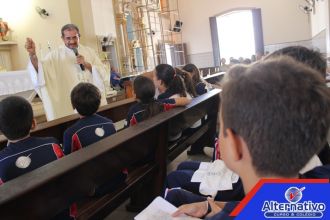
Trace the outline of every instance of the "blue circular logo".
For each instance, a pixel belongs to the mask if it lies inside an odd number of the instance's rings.
[[[299,202],[302,198],[302,191],[306,188],[304,187],[300,188],[300,189],[296,187],[291,187],[287,189],[285,193],[285,197],[287,201],[291,203],[295,203]]]

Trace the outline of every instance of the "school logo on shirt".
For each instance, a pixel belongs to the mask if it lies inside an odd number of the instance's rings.
[[[305,186],[300,188],[295,186],[291,186],[285,191],[284,196],[287,202],[283,203],[276,201],[267,201],[267,200],[263,203],[262,212],[264,212],[264,217],[269,218],[322,218],[324,212],[326,208],[326,204],[324,203],[313,202],[309,200],[303,202],[299,202],[303,197],[303,192],[306,188]]]
[[[95,134],[99,137],[103,137],[105,133],[104,129],[103,128],[99,128],[99,127],[95,129]]]
[[[27,156],[22,156],[18,157],[15,163],[16,167],[23,169],[27,168],[31,164],[31,160],[30,156],[31,154]]]

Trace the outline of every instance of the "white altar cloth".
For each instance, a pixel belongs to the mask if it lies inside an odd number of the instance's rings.
[[[0,96],[6,96],[10,95],[17,94],[24,97],[30,100],[30,96],[33,98],[35,94],[33,85],[28,72],[27,70],[21,70],[19,71],[0,72]]]
[[[19,71],[0,72],[0,95],[9,95],[21,92],[30,90],[34,90],[29,74],[27,70],[21,70]]]

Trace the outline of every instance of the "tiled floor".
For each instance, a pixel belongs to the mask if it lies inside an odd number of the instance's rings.
[[[186,151],[180,155],[173,161],[168,165],[168,172],[170,172],[176,169],[177,166],[180,162],[188,160],[205,161],[209,161],[212,159],[211,158],[205,155],[200,155],[188,156],[186,152]],[[127,212],[125,207],[128,202],[127,200],[126,203],[123,204],[112,213],[104,219],[107,220],[132,220],[138,213]],[[204,148],[205,151],[212,151],[211,148]]]

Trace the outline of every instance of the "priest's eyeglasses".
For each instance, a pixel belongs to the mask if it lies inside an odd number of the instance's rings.
[[[78,35],[71,37],[67,37],[65,36],[63,37],[65,41],[77,41],[79,39],[79,35]]]

